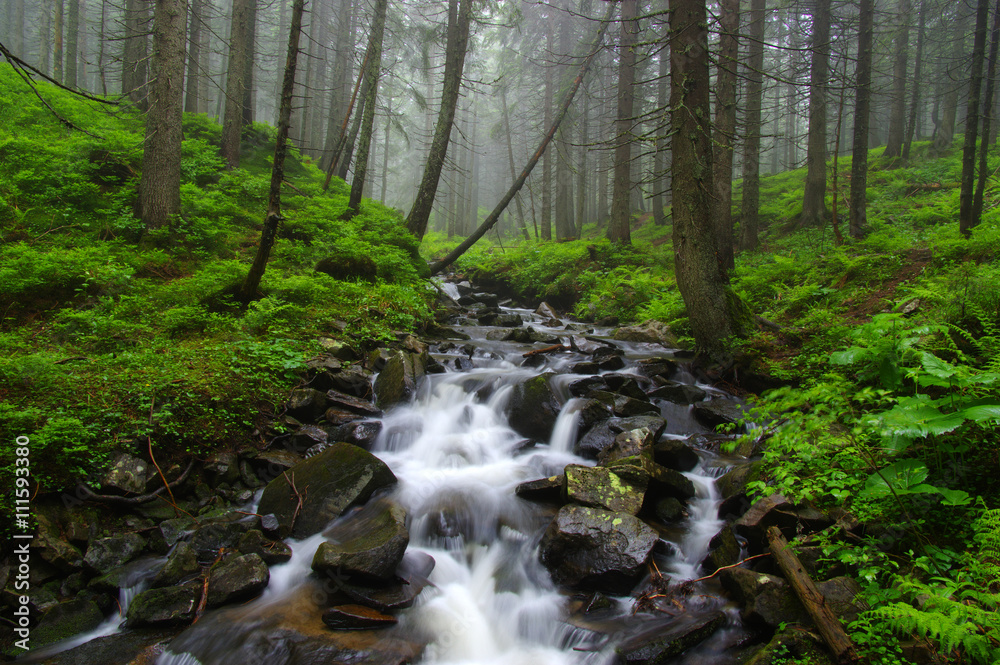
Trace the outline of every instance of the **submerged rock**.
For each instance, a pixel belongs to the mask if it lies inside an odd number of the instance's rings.
[[[370,453],[354,445],[339,442],[292,468],[269,483],[262,494],[258,514],[272,513],[280,520],[282,537],[290,535],[302,539],[320,531],[333,519],[342,515],[349,506],[364,502],[375,492],[395,484],[396,478],[386,464]]]
[[[395,617],[371,608],[358,605],[342,605],[327,610],[323,615],[323,622],[328,626],[336,630],[367,630],[390,627],[398,622]]]
[[[645,565],[658,539],[655,531],[635,516],[587,507],[568,505],[561,509],[544,534],[540,546],[541,561],[550,569],[554,581],[560,585],[577,589],[602,591],[614,594],[627,594],[645,571]]]

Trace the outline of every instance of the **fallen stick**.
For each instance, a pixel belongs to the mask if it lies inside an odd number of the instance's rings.
[[[845,632],[839,620],[829,608],[824,597],[804,569],[802,565],[777,527],[772,526],[766,531],[771,553],[798,598],[816,624],[822,638],[839,663],[854,663],[859,660],[853,644]]]
[[[559,344],[529,351],[521,356],[526,358],[533,356],[557,351],[570,350],[570,347]]]

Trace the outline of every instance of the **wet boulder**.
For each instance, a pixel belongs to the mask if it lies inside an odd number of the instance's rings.
[[[463,306],[468,307],[476,303],[480,303],[487,307],[497,308],[499,305],[499,299],[496,294],[485,292],[477,292],[460,296],[458,303]]]
[[[651,461],[654,436],[652,431],[644,427],[618,433],[611,445],[601,451],[598,457],[598,463],[608,465],[628,459],[641,456]]]
[[[389,583],[374,585],[366,585],[348,582],[341,587],[340,591],[355,603],[384,612],[388,612],[411,607],[424,588],[430,583],[428,578],[435,565],[434,558],[423,552],[408,552],[397,568],[393,579]]]
[[[581,456],[592,459],[597,459],[602,451],[612,446],[616,438],[620,433],[640,428],[647,428],[652,432],[654,439],[660,436],[666,425],[666,420],[657,415],[641,415],[628,418],[613,417],[592,426],[580,440],[576,447],[576,453]],[[597,400],[599,404],[605,405],[603,401]]]
[[[126,623],[131,628],[150,626],[175,625],[189,623],[194,619],[202,591],[200,583],[149,589],[138,594],[129,606],[126,615]]]
[[[748,483],[759,479],[763,470],[763,462],[757,461],[752,463],[735,466],[716,481],[716,489],[723,500],[719,509],[720,516],[727,518],[742,515],[750,505],[747,494],[747,487]]]
[[[652,498],[667,497],[673,497],[682,501],[686,501],[696,496],[696,489],[691,480],[679,472],[653,462],[645,466],[649,475],[648,492]]]
[[[315,422],[321,418],[326,408],[326,398],[324,392],[311,388],[300,388],[292,391],[285,405],[287,414],[299,421],[308,423]]]
[[[352,365],[344,368],[339,372],[330,376],[329,389],[333,389],[353,396],[360,399],[370,400],[374,399],[374,393],[372,383],[373,376],[372,372],[357,365]]]
[[[272,540],[266,537],[261,530],[253,529],[246,532],[240,539],[237,545],[238,551],[243,554],[254,554],[258,556],[269,566],[285,563],[291,559],[292,551],[288,545],[280,540]]]
[[[683,505],[679,500],[674,497],[663,497],[653,501],[652,510],[653,514],[658,519],[665,523],[673,522],[682,518],[684,513]]]
[[[677,341],[667,325],[659,321],[653,320],[648,320],[640,325],[621,327],[615,330],[611,335],[615,340],[623,341],[660,344],[665,347],[672,348],[677,347]]]
[[[740,402],[732,399],[722,398],[715,398],[708,401],[695,404],[692,410],[694,416],[701,424],[713,429],[721,425],[733,425],[737,427],[737,431],[745,431],[745,426],[739,423],[745,416],[744,409]]]
[[[539,305],[535,311],[536,314],[544,319],[558,319],[559,316],[556,310],[547,302],[543,301]]]
[[[529,379],[515,386],[508,403],[508,420],[512,428],[520,435],[540,441],[548,441],[562,406],[560,399],[549,381],[556,375],[550,372]]]
[[[165,563],[152,582],[151,587],[163,587],[174,586],[186,578],[200,572],[201,568],[198,562],[197,553],[191,545],[185,542],[181,542],[173,550]]]
[[[612,409],[616,416],[626,418],[641,415],[660,415],[660,409],[648,401],[637,399],[607,391],[597,390],[592,390],[586,396],[600,401]]]
[[[690,618],[672,622],[666,626],[659,625],[653,629],[644,631],[627,639],[614,649],[617,656],[616,664],[625,665],[653,665],[666,662],[702,642],[727,623],[724,612],[717,612],[706,617]]]
[[[702,564],[709,575],[721,567],[732,565],[740,561],[741,547],[731,525],[725,525],[712,539],[709,544],[709,552]]]
[[[313,424],[308,424],[300,427],[291,435],[290,442],[292,448],[296,450],[305,451],[310,449],[317,445],[324,445],[328,443],[328,434],[325,429]]]
[[[563,491],[565,484],[565,476],[559,475],[520,483],[515,489],[516,496],[526,500],[541,502],[561,503],[563,500]]]
[[[568,504],[561,509],[546,531],[540,544],[540,559],[550,571],[553,579],[559,585],[577,589],[602,591],[618,595],[628,593],[645,572],[645,565],[658,539],[655,531],[635,516]]]
[[[240,602],[254,598],[266,588],[269,580],[269,572],[266,564],[258,555],[253,553],[231,556],[215,566],[210,570],[207,591],[207,607],[217,607],[236,602]]]
[[[218,555],[219,550],[235,548],[241,536],[248,531],[259,526],[260,518],[256,516],[244,516],[237,513],[231,513],[223,517],[204,524],[194,530],[188,541],[200,560],[208,562],[214,560]]]
[[[121,566],[136,557],[145,548],[145,541],[139,534],[131,533],[121,536],[101,538],[93,540],[87,550],[84,561],[89,568],[101,574],[109,572],[113,569]]]
[[[348,443],[338,442],[317,455],[302,462],[270,482],[263,492],[258,509],[259,514],[273,513],[280,521],[283,538],[290,534],[297,538],[304,538],[322,530],[330,520],[343,514],[348,507],[366,501],[376,491],[394,485],[397,479],[383,461],[361,448]]]
[[[131,494],[141,494],[145,492],[147,479],[149,475],[150,465],[146,461],[132,455],[125,453],[118,456],[112,464],[111,468],[102,480],[102,488],[106,493]]]
[[[699,462],[699,458],[696,452],[682,440],[670,438],[664,438],[656,443],[653,447],[654,461],[667,468],[682,472],[691,470],[696,467]]]
[[[771,526],[777,526],[785,533],[789,528],[794,529],[796,520],[781,510],[785,508],[791,508],[791,502],[781,494],[773,494],[755,501],[733,524],[733,529],[747,540],[751,553],[757,554],[767,550],[768,544],[766,537],[766,530]],[[786,536],[794,536],[794,531]]]
[[[409,535],[405,525],[406,511],[398,504],[385,499],[369,505],[343,522],[335,525],[323,534],[330,540],[321,543],[313,558],[312,567],[317,573],[343,574],[364,579],[379,579],[386,580],[392,577],[400,563],[409,541]]]
[[[613,392],[643,401],[647,401],[647,396],[640,384],[640,380],[646,382],[647,380],[643,377],[619,373],[608,373],[601,376],[611,392]]]
[[[604,380],[601,376],[591,376],[575,381],[569,384],[569,388],[570,394],[576,397],[584,397],[593,390],[600,390],[607,391],[608,387]],[[580,374],[596,374],[600,370],[595,363],[577,363],[571,367],[571,373]]]
[[[232,484],[240,479],[239,459],[236,453],[229,451],[221,451],[214,454],[205,462],[204,469],[209,475],[210,479],[210,483],[213,487],[217,487],[221,483]]]
[[[55,605],[40,618],[38,625],[33,628],[30,635],[30,644],[32,649],[38,649],[46,645],[86,632],[94,630],[103,622],[104,616],[97,604],[90,600],[84,599],[75,599]]]
[[[565,469],[566,496],[569,501],[596,508],[636,515],[642,507],[646,487],[644,483],[627,480],[618,475],[611,469],[604,467],[590,467],[578,465],[567,465]]]
[[[378,417],[382,416],[382,411],[371,402],[340,391],[331,389],[326,394],[327,409],[325,415],[327,422],[333,424],[366,418]]]
[[[667,381],[647,393],[648,397],[662,399],[675,404],[693,404],[703,401],[707,395],[706,391],[694,385],[672,381]]]
[[[33,551],[39,552],[43,560],[63,572],[78,570],[82,567],[84,560],[83,554],[79,549],[62,538],[59,527],[42,514],[38,514],[36,533],[31,545]]]
[[[382,422],[377,420],[364,420],[346,423],[335,427],[328,428],[327,432],[331,441],[341,441],[356,445],[366,450],[371,449],[382,429]]]
[[[376,402],[382,408],[395,404],[408,401],[415,395],[418,382],[425,375],[428,358],[427,352],[419,354],[402,351],[396,351],[391,354],[382,370],[376,379],[374,387]]]
[[[679,369],[678,363],[674,360],[667,358],[653,358],[639,361],[638,366],[639,371],[644,375],[651,378],[660,377],[668,379],[676,374]]]

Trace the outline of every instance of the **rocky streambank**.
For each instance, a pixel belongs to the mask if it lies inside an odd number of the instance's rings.
[[[662,323],[602,331],[564,320],[545,303],[532,312],[509,309],[465,282],[440,308],[448,318],[422,338],[400,333],[396,342],[366,354],[331,339],[283,406],[282,423],[287,430],[262,448],[251,446],[161,471],[134,451],[119,456],[99,487],[37,501],[30,603],[33,651],[73,635],[107,633],[71,650],[37,659],[54,663],[123,663],[188,650],[206,662],[236,662],[267,651],[276,663],[329,662],[399,663],[420,660],[427,638],[399,619],[426,594],[435,558],[410,546],[413,518],[396,497],[398,477],[372,450],[383,433],[384,413],[417,397],[428,375],[462,372],[504,356],[531,370],[504,395],[504,412],[520,452],[550,444],[564,418],[573,421],[566,452],[576,459],[546,476],[520,481],[512,491],[541,510],[543,529],[525,536],[537,544],[537,556],[571,604],[567,621],[594,635],[591,647],[622,663],[660,663],[725,632],[717,650],[733,661],[750,657],[759,665],[788,650],[823,652],[808,628],[810,619],[767,556],[739,562],[767,552],[766,529],[775,525],[790,539],[828,528],[850,536],[862,528],[847,515],[830,515],[775,495],[751,503],[746,484],[761,477],[760,440],[747,442],[733,454],[720,454],[719,423],[739,432],[745,426],[743,402],[701,381]],[[678,558],[677,543],[691,526],[696,508],[716,510],[719,529],[693,566],[719,600],[707,608],[692,602],[692,579],[661,572],[660,565]],[[812,547],[798,553],[831,605],[847,620],[856,614],[856,585]],[[253,613],[276,586],[270,576],[290,568],[293,555],[305,542],[313,543],[309,580],[281,610]],[[207,646],[184,629],[201,617],[212,625],[239,621],[248,625],[239,642]],[[462,505],[435,512],[435,532],[443,537],[464,537]],[[697,468],[724,475],[697,487],[690,472]],[[4,568],[4,605],[14,605],[9,563]],[[483,402],[496,396],[497,386],[486,383],[475,389]],[[667,423],[677,415],[697,430],[683,434]],[[483,331],[482,341],[469,338],[471,328]]]

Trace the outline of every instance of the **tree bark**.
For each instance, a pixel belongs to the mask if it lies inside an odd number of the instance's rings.
[[[180,211],[180,185],[183,87],[185,52],[186,0],[155,0],[153,50],[154,80],[150,90],[151,101],[146,121],[146,135],[139,191],[140,216],[147,230],[170,228],[173,220]]]
[[[555,156],[552,152],[547,152],[543,157],[542,187],[541,200],[541,235],[543,240],[552,240],[552,162]],[[554,94],[553,65],[549,64],[545,68],[545,75],[543,105],[543,120],[544,126],[550,126],[552,122],[552,109]],[[546,19],[545,27],[546,39],[546,53],[552,54],[553,48],[553,22],[550,14]],[[553,11],[549,7],[549,12]]]
[[[919,5],[918,32],[916,48],[912,92],[909,114],[902,155],[905,160],[910,159],[911,144],[916,132],[916,128],[920,99],[923,51],[925,36],[926,8],[926,0],[921,0]]]
[[[127,97],[141,110],[146,110],[148,103],[147,95],[148,77],[147,61],[148,51],[147,35],[149,18],[149,0],[127,0],[125,7],[125,35],[122,60],[122,94]]]
[[[718,244],[712,219],[713,175],[709,91],[710,79],[706,5],[704,0],[672,0],[670,19],[671,85],[671,133],[673,210],[673,240],[676,281],[685,304],[698,353],[718,362],[727,355],[727,341],[735,332],[729,310],[728,280],[719,269],[716,255]]]
[[[261,237],[253,263],[240,289],[239,300],[244,303],[248,303],[255,298],[265,270],[270,251],[273,246],[281,216],[281,184],[284,178],[284,168],[293,99],[295,73],[299,47],[299,39],[305,0],[294,0],[292,12],[290,32],[284,72],[275,149],[269,193],[268,206]]]
[[[328,120],[323,153],[319,163],[322,170],[329,171],[332,158],[343,131],[339,124],[345,113],[348,103],[351,68],[350,58],[354,50],[350,29],[351,17],[351,0],[341,0],[339,11],[337,15],[337,33]]]
[[[496,223],[507,206],[525,182],[540,158],[544,153],[568,111],[570,105],[582,81],[590,69],[594,58],[597,54],[614,13],[614,5],[609,3],[608,9],[592,45],[588,56],[584,59],[577,76],[568,89],[563,103],[556,114],[552,124],[535,152],[531,157],[519,176],[479,227],[471,235],[444,258],[430,266],[431,275],[437,274],[450,265],[489,231]]]
[[[754,251],[758,246],[760,177],[760,152],[762,121],[763,75],[763,42],[765,34],[766,0],[751,0],[749,27],[749,49],[747,67],[748,85],[746,99],[746,136],[743,153],[743,197],[741,205],[740,234],[739,244],[741,251]]]
[[[557,135],[556,148],[553,154],[556,169],[555,180],[556,192],[554,214],[556,237],[561,240],[571,238],[574,234],[575,226],[573,219],[571,147],[573,141],[572,134],[572,120],[561,125]],[[568,15],[558,22],[559,50],[562,57],[566,57],[571,50],[570,35],[570,20]],[[564,5],[564,9],[568,13],[569,7]]]
[[[664,175],[666,170],[665,154],[667,147],[666,133],[668,130],[664,122],[655,130],[656,134],[654,152],[652,209],[654,225],[663,227],[666,223],[664,210],[665,206],[665,199],[664,194],[666,187]],[[656,107],[660,113],[667,108],[667,84],[669,76],[669,56],[665,46],[659,51],[657,77],[657,98]]]
[[[826,185],[826,118],[827,94],[830,42],[830,8],[831,0],[813,0],[814,4],[811,52],[812,50],[809,100],[809,127],[807,143],[807,171],[803,201],[803,209],[799,224],[804,227],[821,223],[828,214],[825,201]]]
[[[849,214],[849,235],[853,238],[862,238],[867,231],[866,198],[868,163],[868,138],[870,110],[873,28],[874,20],[874,0],[861,0],[859,12],[859,38],[858,45],[859,53],[857,66],[851,175]]]
[[[965,123],[960,199],[959,222],[960,232],[966,237],[971,236],[971,229],[979,223],[974,217],[973,210],[976,147],[979,125],[979,111],[988,16],[989,12],[989,0],[978,0],[974,43],[972,55],[969,95]]]
[[[732,213],[732,181],[734,154],[734,137],[736,130],[736,112],[739,16],[739,0],[720,0],[719,27],[721,33],[717,59],[715,120],[713,145],[714,205],[712,216],[716,225],[716,234],[719,242],[718,259],[720,270],[727,272],[735,267],[733,247],[734,231]]]
[[[366,178],[374,124],[375,106],[381,69],[381,61],[384,29],[388,5],[388,0],[377,0],[366,59],[368,63],[365,76],[369,81],[368,93],[366,99],[352,185],[348,205],[347,215],[352,216],[357,213],[360,203]]]
[[[202,24],[204,12],[204,0],[192,0],[191,4],[190,19],[188,56],[187,79],[184,111],[190,113],[198,113],[200,109],[199,87],[201,72],[204,67],[202,61]]]
[[[241,123],[244,128],[249,126],[254,122],[255,91],[253,71],[256,48],[257,2],[254,0],[249,4],[247,17],[245,42],[246,47],[243,53],[243,90]]]
[[[991,138],[991,130],[994,100],[994,93],[1000,35],[1000,0],[998,0],[994,13],[988,62],[985,93],[983,97],[982,124],[982,134],[980,143],[979,164],[979,172],[973,201],[972,220],[972,227],[978,226],[980,222],[984,203],[984,195],[988,169],[988,151]]]
[[[898,0],[898,28],[895,35],[893,77],[893,89],[887,141],[883,157],[894,157],[901,156],[903,147],[904,137],[906,106],[905,100],[909,45],[910,0]]]
[[[55,8],[53,29],[54,33],[53,46],[53,78],[60,83],[64,83],[64,68],[63,64],[64,56],[64,0],[54,0],[54,10]]]
[[[631,244],[630,230],[631,158],[635,64],[636,56],[635,51],[638,29],[636,0],[621,0],[621,26],[619,52],[619,70],[617,93],[616,145],[614,155],[614,174],[610,222],[606,236],[615,244]]]
[[[425,235],[448,148],[457,103],[461,89],[461,82],[467,48],[472,6],[471,0],[449,0],[449,12],[441,102],[433,139],[428,153],[421,182],[407,220],[407,229],[420,240]]]
[[[502,119],[505,129],[508,156],[511,178],[513,182],[517,176],[513,154],[512,141],[512,132],[510,124],[509,111],[506,96],[506,85],[501,84],[500,90],[502,106]],[[519,224],[521,230],[525,241],[530,240],[529,234],[525,220],[522,203],[519,195],[515,195],[515,200]]]
[[[246,53],[249,47],[247,42],[250,7],[254,0],[233,0],[231,19],[230,42],[226,90],[226,98],[220,154],[226,161],[229,168],[238,168],[240,161],[240,150],[246,80]]]
[[[74,88],[79,86],[78,73],[80,22],[80,0],[68,0],[66,35],[65,77],[64,84],[69,87]]]
[[[947,89],[942,105],[940,121],[936,127],[932,150],[933,154],[940,155],[951,149],[954,141],[955,127],[961,85],[958,81],[962,63],[954,62],[945,73],[944,82]],[[960,45],[964,43],[963,34],[963,22],[958,20],[952,20],[952,28],[951,43]]]

